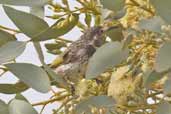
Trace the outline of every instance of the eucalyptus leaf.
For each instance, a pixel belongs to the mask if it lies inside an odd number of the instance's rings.
[[[123,60],[127,58],[128,52],[128,50],[122,50],[122,44],[117,42],[110,42],[112,43],[107,43],[102,46],[99,48],[97,50],[94,55],[90,58],[87,69],[86,74],[86,78],[90,79],[91,78],[95,78],[106,70],[110,68],[112,68],[116,65],[117,65],[123,61]]]
[[[57,86],[60,87],[67,88],[67,84],[69,84],[62,78],[63,77],[59,75],[54,72],[49,66],[45,65],[44,64],[44,68],[45,70],[52,79],[53,81],[57,82]]]
[[[39,59],[43,66],[45,64],[44,59],[44,57],[41,46],[39,42],[33,42],[35,48],[38,54],[39,58]]]
[[[107,37],[108,35],[112,41],[122,41],[124,37],[122,32],[123,28],[119,26],[119,27],[111,30],[106,33]]]
[[[64,19],[62,18],[60,19],[54,24],[50,27],[45,30],[39,34],[38,34],[31,40],[36,41],[43,41],[51,39],[54,39],[69,32],[71,30],[77,25],[79,18],[78,14],[74,14],[70,15]]]
[[[147,30],[158,33],[162,33],[162,28],[161,30],[162,25],[165,25],[165,23],[161,18],[156,16],[157,17],[153,17],[149,19],[146,19],[140,20],[139,25],[140,28],[146,30]]]
[[[38,114],[38,113],[32,106],[32,105],[25,101],[21,100],[14,99],[10,102],[9,106],[9,110],[10,114]]]
[[[38,17],[34,15],[21,11],[15,9],[7,6],[3,6],[3,7],[5,11],[8,16],[19,29],[25,34],[32,38],[33,37],[43,31],[47,29],[48,28],[50,27],[48,25],[45,21]]]
[[[18,93],[17,93],[15,97],[15,99],[22,100],[28,102],[28,101],[22,94]]]
[[[144,82],[144,86],[148,88],[148,86],[149,88],[152,83],[157,81],[164,77],[164,74],[165,76],[166,72],[157,72],[154,70],[152,71],[148,71],[145,73]]]
[[[171,114],[171,104],[165,101],[162,102],[162,103],[158,105],[156,114]]]
[[[91,112],[91,108],[93,107],[100,108],[109,108],[114,106],[115,105],[115,101],[110,97],[103,95],[99,96],[95,96],[89,97],[89,98],[82,101],[78,104],[76,106],[76,114],[83,114],[83,112],[87,114],[88,111],[90,113]]]
[[[30,7],[35,6],[43,6],[46,2],[47,4],[48,0],[0,0],[0,4],[14,5],[19,6],[32,6]]]
[[[24,49],[25,51],[26,43],[24,42],[15,41],[11,41],[7,43],[0,47],[0,64],[11,61],[23,53]]]
[[[169,24],[171,24],[171,6],[170,8],[171,1],[169,0],[150,0],[150,1],[154,7],[156,11],[156,13],[160,16]]]
[[[16,40],[15,36],[9,33],[2,30],[0,30],[0,46],[1,46],[10,41]]]
[[[0,114],[9,114],[8,106],[4,101],[0,100]]]
[[[30,87],[31,87],[36,90],[43,93],[47,93],[50,89],[50,81],[46,72],[41,68],[32,64],[22,63],[10,63],[12,64],[7,64],[5,65],[9,70],[11,72],[22,81]]]
[[[167,79],[164,84],[164,88],[163,86],[164,90],[164,94],[170,96],[171,94],[171,78],[170,73]]]
[[[31,9],[30,13],[39,17],[44,18],[44,7],[40,6],[36,7],[31,7]]]
[[[91,14],[87,13],[85,15],[85,22],[89,28],[91,25],[92,18]]]
[[[9,94],[13,94],[20,93],[28,89],[29,88],[25,83],[21,82],[18,82],[14,84],[0,84],[0,93]]]
[[[171,48],[171,42],[169,41],[165,43],[164,43],[160,49],[159,49],[156,59],[155,67],[156,71],[161,72],[170,68],[171,68],[171,60],[170,62],[171,54],[170,52]]]
[[[100,0],[102,5],[103,5],[103,7],[111,10],[116,11],[123,9],[124,7],[125,0]]]

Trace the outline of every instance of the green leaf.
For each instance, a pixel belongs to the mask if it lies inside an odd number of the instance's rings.
[[[22,100],[28,102],[28,101],[22,94],[18,93],[17,95],[16,93],[15,99]]]
[[[91,14],[87,13],[85,15],[85,22],[89,28],[91,25],[91,21],[92,19]]]
[[[8,107],[8,106],[4,101],[0,100],[0,114],[9,114]]]
[[[40,6],[38,7],[31,7],[31,9],[30,13],[39,17],[44,18],[44,7]]]
[[[125,48],[123,49],[128,48],[134,37],[134,36],[139,34],[137,31],[131,28],[129,28],[126,30],[127,34],[128,35],[124,35],[123,48]]]
[[[0,4],[14,5],[21,6],[42,6],[49,1],[47,0],[0,0]]]
[[[102,5],[103,5],[103,7],[111,10],[116,11],[120,10],[124,8],[124,4],[125,0],[100,0]]]
[[[125,59],[126,59],[126,58],[128,54],[128,50],[122,50],[122,44],[117,42],[110,42],[112,43],[107,43],[105,44],[99,48],[97,50],[90,60],[89,61],[86,74],[86,78],[94,78],[101,74],[102,73],[106,70],[110,68],[112,68],[116,65],[120,63]]]
[[[47,93],[50,89],[50,81],[46,72],[41,68],[32,64],[22,63],[10,63],[12,64],[7,64],[5,65],[9,70],[11,72],[22,81],[30,87],[31,87],[36,90],[43,93]]]
[[[149,19],[142,19],[139,23],[139,27],[142,29],[148,30],[154,32],[158,33],[162,33],[162,28],[161,30],[162,25],[165,25],[165,23],[161,18],[156,16],[157,17],[153,17]]]
[[[10,41],[16,40],[15,36],[9,33],[2,30],[0,30],[0,46],[1,46]]]
[[[170,97],[171,93],[171,78],[170,73],[169,75],[166,81],[165,80],[164,89],[164,93],[165,95],[169,95]]]
[[[66,47],[66,43],[61,42],[59,43],[49,43],[45,44],[46,49],[50,51],[52,51],[56,49],[59,49],[63,47]]]
[[[157,109],[157,113],[155,114],[171,114],[171,104],[167,102],[165,102],[163,101],[162,103],[158,105]]]
[[[154,7],[156,11],[156,13],[164,19],[167,23],[171,24],[171,6],[170,8],[171,1],[169,0],[150,0],[150,1]]]
[[[11,101],[9,105],[9,110],[10,114],[38,114],[36,110],[32,107],[32,105],[25,101],[21,100],[20,100],[15,99]]]
[[[13,94],[20,93],[28,89],[29,88],[25,83],[21,82],[18,82],[14,84],[0,84],[0,93],[9,94]]]
[[[157,81],[164,77],[164,74],[166,74],[166,72],[157,72],[154,70],[152,71],[148,71],[145,73],[144,82],[144,86],[148,88],[148,86],[149,88],[152,83]]]
[[[47,23],[45,21],[38,17],[28,13],[17,10],[13,8],[7,6],[3,6],[3,7],[5,11],[8,16],[19,29],[25,34],[32,38],[33,37],[41,32],[45,30],[49,27]]]
[[[69,16],[65,19],[62,18],[58,20],[55,24],[48,28],[44,31],[39,34],[32,39],[34,41],[43,41],[56,38],[67,33],[75,27],[75,25],[77,25],[79,18],[78,14],[73,14]]]
[[[11,41],[9,42],[4,45],[0,47],[0,64],[11,61],[17,57],[21,54],[22,54],[25,49],[26,45],[26,43],[24,42],[15,41]]]
[[[42,51],[41,46],[39,42],[33,42],[35,48],[38,54],[39,58],[39,59],[43,66],[45,64],[44,60],[44,56]]]
[[[109,108],[114,106],[115,105],[115,101],[110,97],[102,95],[100,96],[94,96],[88,98],[88,99],[81,101],[78,105],[77,103],[76,110],[76,114],[83,114],[81,113],[86,112],[86,114],[88,114],[88,111],[90,114],[91,110],[91,107],[102,108]]]
[[[106,35],[109,36],[112,41],[122,41],[124,37],[122,32],[123,28],[122,27],[118,27],[118,28],[113,29],[107,32]]]
[[[67,88],[67,84],[69,84],[61,77],[63,76],[60,76],[53,71],[49,66],[45,65],[44,64],[44,68],[45,70],[53,80],[53,81],[57,82],[57,86],[65,88]]]
[[[159,49],[156,59],[155,67],[156,71],[161,72],[170,68],[171,68],[171,60],[170,62],[171,54],[170,52],[171,48],[171,42],[170,41],[165,43],[164,43],[160,49]]]

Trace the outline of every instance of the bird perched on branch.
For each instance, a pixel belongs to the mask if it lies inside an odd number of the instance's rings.
[[[54,66],[56,65],[51,65],[52,68],[54,68],[54,71],[61,76],[66,80],[70,80],[72,82],[76,82],[84,76],[88,62],[89,58],[93,55],[97,48],[101,46],[104,42],[105,41],[104,37],[104,33],[109,30],[118,27],[116,26],[109,27],[95,26],[97,27],[92,27],[86,30],[82,36],[76,41],[70,44],[65,52],[56,59],[58,59],[62,60],[62,63],[58,66],[55,69]]]

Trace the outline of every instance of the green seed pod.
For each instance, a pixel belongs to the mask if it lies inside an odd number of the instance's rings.
[[[86,13],[85,16],[85,22],[89,28],[91,25],[92,16],[88,13]]]
[[[67,6],[70,6],[68,4],[68,0],[62,0],[62,3]]]
[[[62,42],[60,43],[49,43],[45,44],[45,47],[49,50],[51,51],[55,49],[59,49],[63,47],[66,47],[66,44]]]
[[[65,20],[60,21],[57,25],[57,26],[54,27],[60,30],[58,31],[67,31],[71,29],[71,27],[72,29],[74,25],[75,26],[77,24],[78,20],[78,14],[73,14],[69,15]]]
[[[95,18],[95,25],[97,26],[101,24],[101,16],[99,15],[98,14]]]
[[[58,55],[62,53],[62,51],[58,49],[57,49],[50,51],[48,50],[49,53],[53,54]]]

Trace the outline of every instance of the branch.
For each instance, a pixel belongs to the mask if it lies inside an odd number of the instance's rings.
[[[44,105],[55,102],[56,101],[60,100],[70,95],[68,92],[67,94],[60,96],[56,97],[56,98],[45,101],[33,104],[31,105],[34,106]]]

